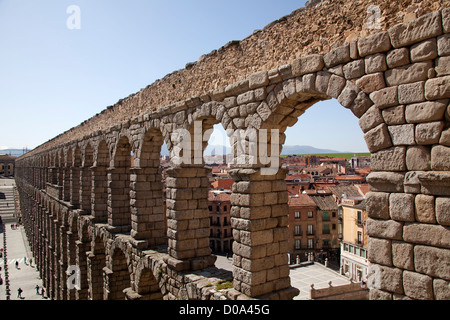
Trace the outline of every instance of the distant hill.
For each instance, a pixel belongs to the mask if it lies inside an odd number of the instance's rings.
[[[329,154],[340,153],[342,152],[334,150],[326,149],[322,149],[316,148],[309,146],[301,146],[295,145],[297,146],[284,146],[281,155],[290,155],[313,154]],[[208,145],[205,151],[204,155],[220,155],[224,154],[231,154],[231,148],[219,145]],[[161,152],[162,155],[169,155],[169,151],[164,143]]]
[[[340,153],[340,151],[333,150],[327,149],[320,149],[309,146],[300,146],[296,145],[294,146],[284,146],[281,155],[292,155],[313,154],[329,154]]]
[[[1,149],[0,152],[0,154],[7,154],[15,157],[19,157],[23,155],[25,150],[23,149]],[[31,150],[27,150],[25,151],[29,151]]]

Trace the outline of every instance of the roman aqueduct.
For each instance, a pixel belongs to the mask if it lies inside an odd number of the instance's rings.
[[[450,299],[450,63],[450,10],[446,1],[347,2],[324,1],[316,7],[302,8],[254,33],[243,41],[233,41],[106,109],[92,118],[47,142],[16,160],[16,178],[22,218],[38,268],[51,299],[129,299],[134,300],[179,299],[233,300],[248,298],[288,300],[299,293],[291,286],[287,254],[288,205],[284,169],[270,175],[261,174],[266,163],[236,163],[231,171],[234,182],[232,199],[233,273],[217,269],[209,248],[208,171],[203,164],[175,163],[167,172],[167,178],[162,181],[159,157],[164,141],[172,152],[179,146],[182,136],[173,133],[180,129],[193,133],[194,123],[201,123],[202,133],[219,123],[227,130],[252,129],[276,132],[281,145],[285,139],[284,130],[294,125],[307,108],[322,100],[334,98],[357,117],[372,158],[372,172],[368,177],[371,192],[368,197],[369,260],[371,264],[370,299]],[[68,266],[79,266],[82,281],[73,289],[67,288]],[[215,285],[222,281],[232,281],[233,288],[218,291]],[[371,4],[378,8],[372,21],[367,9]]]

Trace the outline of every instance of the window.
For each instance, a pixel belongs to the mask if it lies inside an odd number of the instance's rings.
[[[308,218],[313,218],[313,213],[314,212],[310,211],[308,213]]]
[[[357,240],[358,244],[362,244],[362,232],[358,232],[358,236]]]
[[[323,212],[322,220],[325,221],[330,221],[329,213],[327,212]]]
[[[295,217],[295,219],[299,219],[300,217],[300,212],[298,212],[296,211],[294,215]]]
[[[360,225],[362,224],[362,213],[361,211],[357,211],[357,224]]]
[[[227,206],[224,206],[223,209],[224,212],[227,212]]]
[[[308,239],[307,242],[308,249],[313,249],[314,247],[314,239]]]
[[[297,236],[301,236],[302,234],[301,225],[295,225],[294,228],[294,235]]]
[[[209,211],[212,211],[212,206],[210,206],[208,207]]]
[[[330,241],[326,239],[324,239],[323,242],[323,248],[329,248],[330,246]]]
[[[219,212],[220,212],[220,206],[216,206],[216,211]]]
[[[336,224],[332,224],[332,230],[336,230]]]
[[[313,225],[311,224],[310,223],[307,227],[307,235],[312,235],[314,234]]]
[[[224,217],[224,226],[228,225],[227,217]]]
[[[295,248],[296,250],[301,249],[301,241],[300,239],[296,239],[295,242]]]
[[[336,218],[336,212],[332,212],[332,217],[335,218]]]
[[[330,225],[328,224],[324,224],[323,227],[323,234],[330,234],[330,227],[329,229]]]

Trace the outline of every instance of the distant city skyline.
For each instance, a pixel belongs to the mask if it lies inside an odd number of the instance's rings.
[[[0,36],[2,47],[0,54],[0,89],[0,108],[3,120],[0,126],[0,149],[32,149],[87,120],[111,105],[172,72],[184,68],[185,64],[197,60],[201,56],[221,47],[231,40],[241,40],[253,32],[305,5],[306,0],[299,1],[289,0],[277,2],[267,0],[229,1],[225,3],[202,0],[188,1],[152,1],[136,0],[125,2],[74,0],[51,1],[13,0],[1,0],[0,5]],[[286,145],[307,145],[325,149],[335,149],[341,151],[366,152],[367,148],[356,117],[348,110],[340,106],[335,100],[315,104],[301,117],[296,125],[286,131]]]

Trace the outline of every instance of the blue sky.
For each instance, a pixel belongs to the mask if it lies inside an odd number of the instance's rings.
[[[196,61],[202,55],[221,47],[231,40],[240,40],[273,21],[303,6],[306,1],[284,0],[280,1],[258,0],[232,1],[180,0],[152,1],[146,0],[113,1],[100,0],[0,0],[0,147],[21,148],[34,148],[61,133],[79,124],[109,106],[174,71],[183,68],[187,62]],[[300,118],[298,123],[286,132],[288,145],[310,145],[315,147],[357,152],[368,151],[356,117],[349,111],[335,103],[326,102],[312,107]],[[72,14],[66,11],[71,4],[80,7],[80,29],[69,30],[66,23]]]

